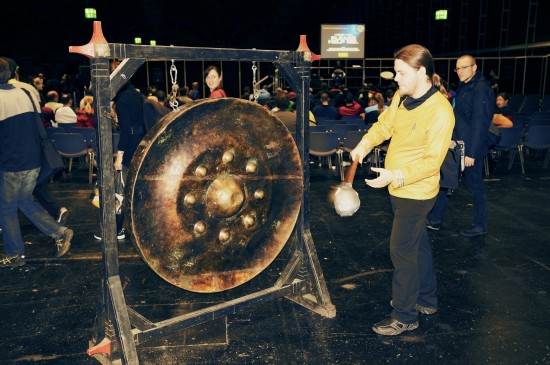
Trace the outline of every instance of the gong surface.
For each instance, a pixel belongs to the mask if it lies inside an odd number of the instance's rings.
[[[195,292],[218,292],[233,288],[253,278],[268,266],[281,251],[291,234],[298,216],[302,198],[303,186],[302,166],[298,151],[292,137],[284,125],[264,108],[254,103],[234,98],[201,100],[169,114],[157,123],[143,139],[133,157],[127,180],[125,205],[126,225],[132,241],[147,264],[161,277],[173,285]]]

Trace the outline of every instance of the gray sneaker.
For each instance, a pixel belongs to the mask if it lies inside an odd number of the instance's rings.
[[[426,315],[431,315],[436,313],[437,311],[437,307],[430,307],[424,306],[417,304],[415,304],[415,309],[420,313]],[[390,300],[390,305],[394,308],[395,308],[393,305],[393,300]]]
[[[65,229],[62,234],[55,242],[57,252],[56,253],[55,257],[60,257],[66,254],[68,251],[71,245],[71,240],[73,237],[73,231],[69,228],[65,228]]]
[[[398,335],[406,331],[411,331],[416,329],[420,326],[418,321],[409,324],[403,323],[393,318],[388,318],[372,326],[373,331],[381,335],[385,335],[392,336]]]
[[[426,315],[431,315],[436,313],[437,311],[437,307],[428,307],[417,304],[416,303],[415,308],[419,313]]]

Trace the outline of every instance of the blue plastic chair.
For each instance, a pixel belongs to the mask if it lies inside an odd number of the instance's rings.
[[[326,132],[328,131],[326,126],[320,125],[316,125],[318,126],[309,126],[309,131],[310,133],[317,132]]]
[[[317,125],[319,126],[320,125],[324,126],[328,129],[327,130],[331,131],[333,126],[336,124],[339,124],[343,122],[340,120],[327,119],[325,120],[321,120],[317,121]]]
[[[67,132],[72,133],[81,133],[86,141],[88,148],[94,148],[95,145],[96,147],[95,137],[96,139],[96,132],[95,128],[83,127],[74,127],[76,128],[72,128]]]
[[[550,112],[550,95],[544,95],[542,99],[541,100],[541,111],[544,112]]]
[[[315,120],[317,124],[317,125],[321,125],[325,122],[323,121],[330,120],[334,120],[330,117],[325,117],[315,116]]]
[[[71,172],[73,158],[87,157],[88,161],[87,161],[89,173],[89,183],[92,184],[93,166],[93,155],[88,148],[84,136],[79,133],[55,133],[52,137],[56,145],[61,156],[69,159],[69,172]]]
[[[360,129],[359,125],[353,124],[336,124],[332,126],[332,131],[336,133],[337,133],[340,144],[344,144],[347,137],[347,133],[351,131],[357,131]]]
[[[314,156],[319,157],[319,166],[322,166],[322,158],[325,157],[327,158],[329,168],[332,168],[332,156],[336,154],[336,166],[341,166],[341,151],[339,147],[339,142],[337,133],[331,132],[314,132],[310,134],[310,139],[309,154]]]
[[[520,153],[520,141],[522,137],[523,130],[523,126],[515,126],[511,128],[503,128],[499,129],[500,133],[500,142],[492,148],[499,153],[503,151],[508,151],[509,155],[508,172],[512,168],[516,152]],[[523,163],[522,165],[522,171],[523,169]]]
[[[534,112],[538,112],[540,109],[540,102],[541,102],[540,98],[538,94],[529,94],[527,95],[526,95],[519,111],[523,113],[527,113],[529,114]]]
[[[355,131],[348,131],[347,134],[346,138],[343,145],[343,150],[348,153],[352,151],[357,145],[361,140],[366,133],[366,131],[362,130],[357,130]]]
[[[342,147],[344,152],[350,153],[354,149],[364,136],[367,132],[367,130],[361,129],[363,130],[349,131],[348,130],[346,138]],[[362,166],[371,166],[382,167],[381,152],[380,146],[376,146],[363,161]],[[342,157],[341,179],[344,180],[344,162]],[[372,124],[367,127],[373,126]]]
[[[364,130],[366,126],[366,121],[360,118],[358,119],[356,119],[342,120],[342,123],[338,123],[341,124],[354,125],[358,127],[360,130]]]
[[[524,159],[523,152],[524,147],[535,150],[547,150],[543,165],[543,169],[547,169],[550,158],[550,125],[532,125],[527,128],[525,139],[522,144],[519,145],[520,158],[522,165],[522,173],[526,173],[523,166]]]
[[[357,116],[342,116],[341,119],[343,121],[352,121],[363,120],[363,118],[359,115]]]
[[[516,126],[526,127],[528,120],[530,117],[530,115],[525,113],[514,113],[513,116],[513,125]]]
[[[48,127],[50,128],[45,128],[48,138],[52,139],[53,134],[60,133],[66,133],[65,129],[64,128],[56,127]]]
[[[74,123],[58,123],[58,127],[60,127],[67,131],[71,130],[72,128],[76,128],[77,126],[76,122]]]
[[[533,113],[532,113],[528,122],[529,127],[530,126],[537,125],[550,125],[550,112],[535,112]]]
[[[85,140],[88,150],[91,161],[95,162],[95,159],[97,148],[96,129],[89,127],[75,127],[68,132],[73,133],[78,133],[82,134]],[[93,164],[92,167],[92,177],[96,175],[93,172]]]
[[[512,96],[511,95],[509,102],[509,106],[512,110],[515,114],[515,112],[519,112],[520,109],[523,104],[525,97],[525,95],[521,94],[517,94]]]

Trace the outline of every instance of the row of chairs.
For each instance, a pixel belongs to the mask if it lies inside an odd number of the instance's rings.
[[[335,121],[342,124],[345,123],[349,122],[364,121],[362,117],[360,116],[344,116],[339,119],[336,119],[328,117],[322,117],[316,116],[318,117],[315,117],[316,122],[318,125],[330,123],[331,121]]]
[[[310,143],[309,154],[319,158],[319,165],[322,166],[323,158],[327,160],[327,164],[329,168],[332,168],[332,158],[335,157],[336,161],[335,166],[339,173],[342,180],[344,180],[344,167],[345,163],[344,158],[344,153],[349,153],[355,148],[367,131],[365,130],[353,130],[347,132],[345,139],[340,139],[338,134],[335,132],[311,132],[309,143]],[[381,163],[381,147],[376,147],[368,158],[372,165],[380,167]]]
[[[543,168],[547,169],[550,162],[550,125],[531,124],[527,128],[517,125],[512,128],[506,129],[500,129],[501,137],[499,143],[492,148],[499,154],[505,151],[509,153],[508,171],[512,169],[516,153],[519,155],[522,173],[525,174],[525,149],[536,151],[547,151],[543,163]],[[356,146],[367,131],[368,130],[352,130],[346,132],[346,137],[342,139],[341,135],[333,131],[312,132],[310,128],[310,147],[309,154],[313,156],[319,157],[321,166],[323,158],[327,159],[327,163],[330,169],[332,166],[332,158],[336,156],[336,166],[339,170],[342,180],[344,176],[343,162],[343,156],[345,152],[349,153]],[[371,164],[380,167],[384,150],[382,146],[377,146],[369,157]],[[486,158],[484,162],[486,175],[489,176],[488,159]]]
[[[519,155],[522,173],[525,174],[525,169],[524,162],[525,158],[524,153],[525,148],[536,151],[547,151],[545,157],[543,164],[544,169],[548,168],[550,157],[550,124],[534,124],[530,123],[527,127],[514,123],[513,128],[500,129],[500,139],[497,145],[492,148],[499,155],[505,151],[509,153],[508,171],[512,169],[516,153]],[[488,158],[485,158],[484,165],[486,175],[489,176]]]
[[[317,120],[317,126],[322,126],[326,127],[330,129],[332,126],[337,125],[353,125],[357,126],[360,128],[367,126],[364,120],[359,118],[360,119],[343,119],[337,120],[331,119]]]
[[[510,108],[515,112],[523,113],[528,114],[535,112],[543,111],[550,111],[550,95],[545,95],[541,98],[538,94],[518,94],[511,96],[509,103]]]
[[[514,126],[518,126],[525,127],[533,125],[550,125],[550,112],[535,112],[531,113],[514,113],[513,118],[513,122]]]
[[[341,124],[325,125],[309,126],[309,133],[320,132],[333,132],[337,134],[340,141],[343,143],[347,136],[347,133],[353,131],[366,131],[373,125],[371,124],[367,125],[363,124],[364,125],[349,123],[351,124]]]

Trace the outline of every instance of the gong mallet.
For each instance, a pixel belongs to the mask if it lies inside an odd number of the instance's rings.
[[[339,215],[342,217],[347,217],[351,216],[359,209],[360,205],[360,200],[357,192],[353,189],[352,185],[357,168],[358,164],[358,160],[354,160],[345,175],[344,181],[337,189],[335,193],[334,200],[334,206],[337,213]]]

